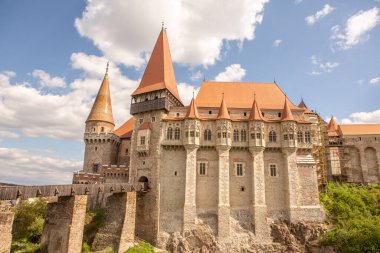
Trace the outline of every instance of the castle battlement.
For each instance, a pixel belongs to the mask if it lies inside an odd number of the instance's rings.
[[[95,173],[90,173],[82,171],[77,171],[79,172],[74,172],[73,179],[73,184],[89,184],[104,183],[104,178],[102,175]]]

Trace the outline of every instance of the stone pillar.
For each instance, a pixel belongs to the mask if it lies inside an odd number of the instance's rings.
[[[298,218],[299,204],[299,196],[298,196],[300,188],[298,170],[296,162],[296,148],[283,148],[282,151],[284,155],[285,174],[286,178],[287,200],[289,220],[290,222],[297,221],[299,217]]]
[[[252,180],[252,223],[254,226],[254,233],[258,239],[265,239],[269,237],[269,227],[267,223],[267,208],[265,196],[265,179],[264,156],[264,147],[251,147],[250,150],[251,154]]]
[[[360,162],[362,173],[362,178],[363,182],[361,183],[368,183],[368,169],[367,162],[368,162],[366,158],[364,148],[360,148]]]
[[[3,253],[9,253],[11,248],[12,236],[12,228],[14,217],[14,213],[10,210],[10,206],[9,204],[0,202],[0,236],[1,240],[0,245],[0,252]]]
[[[130,247],[134,245],[136,206],[136,192],[129,192],[127,193],[117,193],[107,198],[106,215],[105,224],[98,232],[93,243],[92,250],[97,251],[101,251],[110,246],[117,252],[125,252]]]
[[[229,153],[230,147],[222,146],[217,148],[219,158],[218,165],[218,224],[218,238],[228,238],[230,235],[230,207],[229,194],[230,196],[229,189]]]
[[[183,223],[183,231],[189,231],[193,229],[195,224],[196,212],[196,177],[197,173],[196,162],[196,157],[198,146],[194,145],[186,145],[186,169],[185,192],[185,200],[184,204]]]
[[[72,253],[81,252],[86,209],[87,201],[87,195],[75,195],[77,196],[59,197],[57,202],[48,204],[47,214],[42,234],[40,247],[43,252],[67,253],[68,252]]]

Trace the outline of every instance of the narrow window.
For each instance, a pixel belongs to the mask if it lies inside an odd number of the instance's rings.
[[[239,176],[243,176],[243,164],[241,163],[237,163],[236,166],[236,175]]]
[[[288,134],[284,134],[284,140],[288,140]]]
[[[125,150],[125,154],[128,154],[129,151],[128,148]]]
[[[177,171],[176,172],[175,170],[174,175],[177,176]]]
[[[211,130],[210,129],[206,129],[204,132],[204,140],[207,141],[211,141]]]
[[[181,115],[178,113],[176,113],[176,117],[179,117]]]
[[[251,139],[255,139],[255,133],[251,133]]]
[[[247,141],[247,133],[245,129],[241,130],[241,141]]]
[[[221,137],[221,133],[219,132],[218,131],[217,135],[220,140]]]
[[[261,133],[256,133],[256,137],[257,139],[261,139]]]
[[[302,131],[298,131],[297,134],[297,141],[298,143],[302,143],[303,141],[303,135]]]
[[[141,145],[145,145],[145,136],[141,136],[140,139],[140,143]]]
[[[140,118],[139,121],[140,126],[143,122],[144,121],[143,118]]]
[[[243,191],[245,191],[245,187],[243,185],[241,188],[241,191],[245,192]]]
[[[95,151],[97,151],[97,146],[95,146]]]
[[[101,127],[101,132],[104,132],[104,127]]]
[[[195,132],[194,131],[190,131],[190,137],[194,137],[195,136]]]
[[[199,174],[202,175],[206,175],[206,163],[199,163]]]
[[[289,140],[294,140],[294,134],[293,133],[289,133]]]
[[[153,116],[151,120],[151,122],[155,122],[156,121],[156,117]]]
[[[269,142],[276,142],[276,132],[272,130],[271,132],[270,130],[269,137]]]
[[[264,113],[263,111],[262,114],[263,118],[265,114]]]
[[[170,126],[167,130],[167,139],[170,140],[173,138],[173,130]]]
[[[223,138],[227,138],[227,132],[223,132],[222,135]]]
[[[276,165],[275,164],[271,164],[270,167],[270,175],[273,177],[277,176],[277,172]]]
[[[239,141],[239,131],[236,129],[235,128],[233,135],[233,139],[235,142]]]
[[[93,173],[98,173],[99,165],[100,164],[93,164]]]
[[[281,111],[279,114],[278,112],[278,117],[281,117],[282,115]]]
[[[311,142],[310,133],[308,130],[306,133],[305,131],[305,141],[306,143],[310,143]]]
[[[209,111],[209,114],[212,114],[212,111]]]
[[[247,116],[247,114],[248,113],[244,112],[244,116]]]
[[[189,137],[189,132],[187,130],[185,135],[187,136],[185,137]]]
[[[178,128],[175,128],[174,137],[175,140],[179,140],[180,138],[180,128],[176,127]]]

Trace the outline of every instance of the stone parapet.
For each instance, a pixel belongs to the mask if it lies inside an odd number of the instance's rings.
[[[101,175],[97,173],[91,173],[80,171],[76,172],[74,172],[73,177],[73,184],[93,184],[104,183],[104,177]]]

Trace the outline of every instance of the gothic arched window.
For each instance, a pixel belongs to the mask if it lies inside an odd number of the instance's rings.
[[[180,128],[176,127],[178,128],[175,128],[174,137],[175,140],[179,140],[180,138]]]
[[[241,130],[241,141],[247,141],[247,133],[245,129]]]
[[[173,139],[173,130],[170,126],[167,130],[167,139],[169,140]]]
[[[239,141],[239,131],[236,129],[235,128],[233,135],[233,140],[235,141]]]
[[[302,131],[298,131],[297,136],[297,141],[298,143],[302,143],[303,141],[303,135]]]
[[[211,130],[210,129],[206,129],[204,132],[204,140],[207,141],[211,141]]]
[[[305,131],[305,141],[306,143],[310,143],[311,142],[310,133],[308,130],[306,133]]]
[[[272,131],[269,132],[269,142],[276,142],[276,132],[272,130]]]

